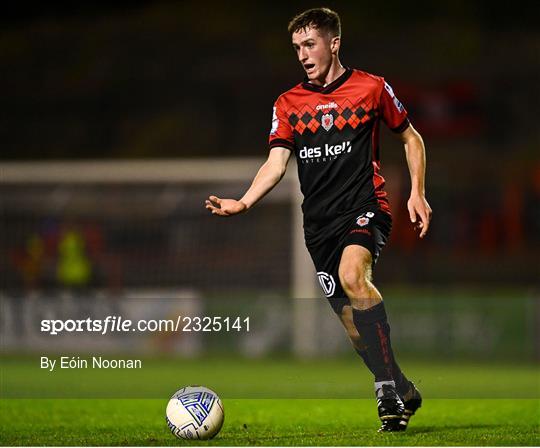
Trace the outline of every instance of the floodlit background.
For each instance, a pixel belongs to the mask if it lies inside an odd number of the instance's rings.
[[[291,48],[286,27],[291,16],[314,5],[300,2],[288,7],[274,3],[136,2],[121,6],[76,6],[72,11],[46,4],[32,11],[8,10],[1,19],[0,49],[2,114],[0,270],[2,306],[1,347],[6,361],[1,391],[18,397],[24,388],[20,378],[40,378],[35,359],[44,352],[141,354],[174,362],[200,359],[193,369],[195,377],[216,355],[230,359],[258,359],[279,370],[283,358],[319,360],[338,357],[356,368],[360,365],[315,282],[314,270],[304,248],[294,161],[281,185],[247,215],[227,220],[216,220],[203,207],[208,194],[240,197],[266,156],[272,106],[278,95],[302,80],[302,71]],[[382,162],[394,216],[394,230],[375,272],[375,282],[385,296],[397,354],[413,370],[447,372],[456,362],[465,378],[472,362],[535,366],[540,356],[540,192],[538,54],[540,39],[534,11],[501,8],[482,2],[443,2],[420,6],[391,0],[382,6],[375,3],[328,4],[341,14],[343,29],[341,60],[345,65],[384,75],[410,113],[411,121],[427,142],[427,197],[435,213],[428,238],[419,242],[409,223],[406,209],[409,181],[403,150],[389,132],[383,133]],[[72,334],[52,339],[38,332],[41,318],[103,317],[115,312],[156,319],[182,315],[251,316],[251,332],[94,338]],[[512,378],[487,392],[512,397],[519,391],[519,382]],[[335,388],[315,388],[324,378],[305,394],[344,394],[338,379]],[[436,392],[453,394],[439,384],[426,380]],[[529,390],[538,395],[538,382],[529,377]],[[43,394],[52,396],[59,391],[53,383]],[[230,394],[253,394],[245,390],[228,389]],[[494,371],[489,367],[477,374],[479,379]],[[108,394],[98,387],[87,394]],[[281,379],[277,373],[265,383]]]

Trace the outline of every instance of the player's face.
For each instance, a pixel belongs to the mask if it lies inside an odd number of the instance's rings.
[[[325,33],[321,34],[316,28],[310,27],[293,33],[292,38],[293,47],[297,54],[298,58],[311,82],[323,84],[333,62],[333,55],[335,47],[335,42],[333,45],[333,38]]]

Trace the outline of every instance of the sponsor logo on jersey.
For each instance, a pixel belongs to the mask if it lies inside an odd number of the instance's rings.
[[[348,153],[352,151],[352,146],[350,141],[345,141],[341,143],[333,145],[325,144],[324,147],[317,147],[309,148],[305,146],[299,151],[299,157],[302,159],[309,159],[325,157],[329,157],[334,159],[338,156],[344,153]]]
[[[334,293],[336,284],[334,279],[333,276],[325,272],[321,271],[316,273],[320,284],[326,297],[331,297]]]
[[[334,121],[333,115],[332,115],[328,113],[326,114],[324,114],[321,118],[321,124],[323,128],[327,131],[328,131],[332,128]]]
[[[338,105],[334,102],[329,102],[331,103],[324,104],[320,104],[316,106],[316,110],[319,111],[319,110],[332,109],[337,109],[338,107]]]

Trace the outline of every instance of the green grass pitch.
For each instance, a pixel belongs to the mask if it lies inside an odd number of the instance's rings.
[[[539,418],[538,400],[482,399],[475,400],[445,399],[428,400],[413,420],[407,432],[394,434],[377,434],[378,425],[372,399],[229,399],[224,401],[226,415],[224,427],[215,439],[208,441],[182,441],[172,436],[164,422],[164,408],[167,401],[154,399],[11,399],[2,401],[1,441],[3,445],[225,445],[309,445],[314,446],[337,445],[491,445],[539,445]]]
[[[467,364],[404,362],[403,367],[419,384],[425,396],[425,404],[413,419],[407,433],[377,434],[378,423],[369,374],[354,360],[323,360],[302,362],[291,360],[148,360],[139,377],[120,372],[67,372],[43,375],[28,358],[2,358],[0,414],[0,444],[8,445],[281,445],[327,446],[332,445],[396,445],[401,446],[434,445],[473,445],[482,446],[525,445],[532,446],[540,444],[540,411],[538,369],[533,365],[475,365]],[[223,430],[212,441],[182,441],[171,435],[165,423],[164,410],[169,396],[180,386],[197,383],[213,388],[222,396],[226,415]],[[62,389],[63,398],[40,398],[47,395],[57,396]],[[129,388],[134,398],[121,398]],[[92,394],[101,398],[67,398],[71,396],[88,397]]]

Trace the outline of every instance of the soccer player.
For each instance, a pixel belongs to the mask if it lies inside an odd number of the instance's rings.
[[[382,424],[380,431],[397,431],[406,429],[409,419],[421,405],[421,396],[414,384],[407,379],[396,363],[390,341],[390,329],[381,295],[372,282],[372,269],[389,236],[392,221],[383,178],[380,173],[379,127],[382,120],[403,142],[411,180],[411,192],[407,205],[411,220],[422,239],[428,231],[432,211],[425,197],[425,148],[421,137],[411,124],[404,107],[397,98],[389,84],[381,77],[343,66],[339,59],[341,27],[338,14],[328,8],[316,8],[305,11],[292,19],[288,27],[294,49],[306,75],[304,81],[281,95],[275,103],[269,141],[270,152],[267,160],[259,170],[247,192],[238,200],[210,196],[205,205],[216,216],[227,217],[246,212],[270,191],[284,175],[290,155],[294,151],[297,161],[299,178],[304,199],[302,206],[306,245],[315,265],[319,282],[332,307],[344,326],[356,350],[374,376],[378,411]]]

